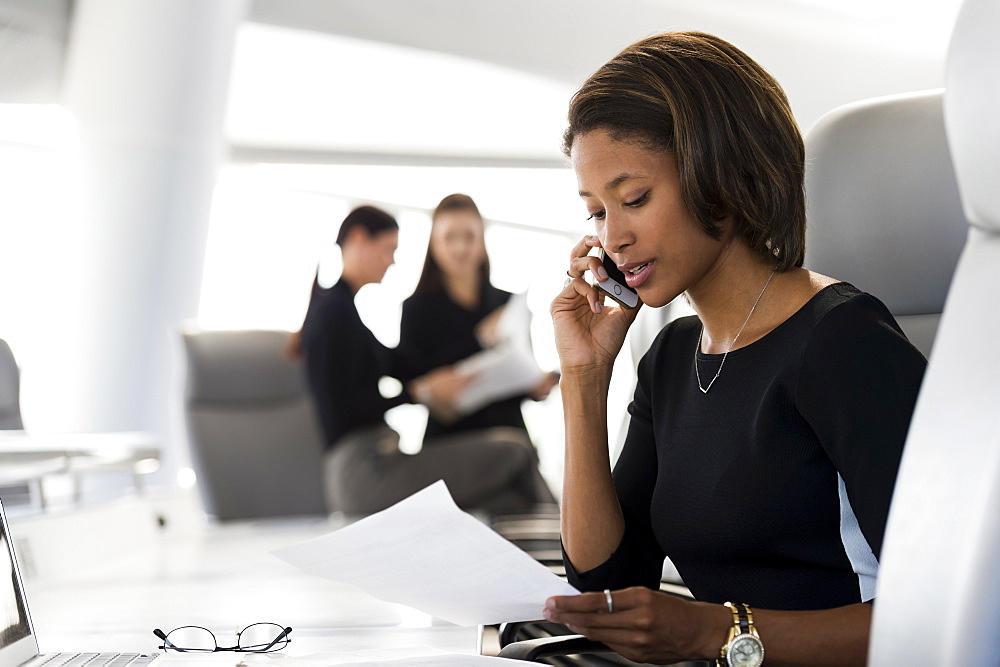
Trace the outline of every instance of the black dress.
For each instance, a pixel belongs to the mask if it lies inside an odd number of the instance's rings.
[[[511,294],[486,283],[482,287],[478,306],[471,310],[453,301],[444,289],[414,294],[403,302],[399,347],[405,348],[418,376],[435,368],[455,363],[483,350],[476,336],[476,326],[493,311],[507,303]],[[498,426],[526,428],[520,408],[525,396],[517,396],[490,404],[451,423],[444,423],[429,415],[424,440],[438,436]]]
[[[613,477],[626,522],[624,538],[608,562],[580,574],[567,562],[571,583],[585,591],[634,585],[657,586],[664,555],[668,555],[698,600],[743,602],[763,608],[796,610],[828,608],[872,600],[889,504],[908,427],[926,363],[880,301],[843,282],[822,290],[795,314],[763,338],[728,355],[722,374],[706,395],[698,389],[693,363],[701,325],[695,316],[677,320],[664,328],[640,363],[628,434]],[[723,355],[697,354],[702,379],[714,376]]]
[[[407,380],[414,375],[406,356],[398,349],[385,347],[364,324],[355,305],[353,292],[347,282],[342,279],[327,290],[315,286],[303,326],[301,346],[304,353],[307,378],[315,403],[327,445],[331,446],[350,432],[385,424],[384,413],[391,408],[412,401],[405,391],[396,397],[386,398],[379,392],[378,382],[383,375]]]

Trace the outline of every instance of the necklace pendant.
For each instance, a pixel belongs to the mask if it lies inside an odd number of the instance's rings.
[[[698,364],[698,353],[700,352],[702,340],[704,333],[704,325],[699,334],[694,357],[694,364],[697,383],[700,391],[706,395],[720,375],[729,353],[735,346],[740,336],[745,328],[773,277],[777,270],[777,266],[775,266],[750,310],[745,321],[728,347],[723,356],[716,374],[709,383],[707,387],[703,387],[700,376],[700,372]]]
[[[707,394],[712,387],[716,380],[720,377],[721,373],[721,365],[720,369],[710,381],[706,387],[702,387],[700,377],[699,375],[697,378],[699,390],[704,394]],[[696,362],[696,372],[697,370],[697,360]]]

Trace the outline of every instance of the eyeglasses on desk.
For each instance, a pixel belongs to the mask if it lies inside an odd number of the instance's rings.
[[[220,647],[215,635],[209,629],[199,626],[182,626],[165,633],[159,628],[153,630],[153,634],[164,642],[159,649],[181,652],[189,652],[208,653],[224,651],[261,653],[281,650],[290,642],[289,635],[293,628],[271,623],[255,623],[244,628],[238,632],[236,647]]]

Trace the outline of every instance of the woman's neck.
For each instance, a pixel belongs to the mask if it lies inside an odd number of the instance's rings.
[[[357,294],[362,287],[370,282],[364,275],[364,271],[347,263],[346,262],[341,275],[341,279],[347,283],[351,290],[352,294]]]
[[[472,309],[479,305],[481,286],[481,278],[477,273],[465,276],[443,276],[443,285],[445,290],[451,299],[466,308]]]
[[[734,347],[742,347],[760,338],[782,321],[774,321],[775,305],[779,300],[777,283],[784,282],[783,276],[775,273],[775,265],[750,250],[744,243],[735,242],[730,245],[712,268],[685,293],[704,326],[701,351],[708,353],[723,353]]]

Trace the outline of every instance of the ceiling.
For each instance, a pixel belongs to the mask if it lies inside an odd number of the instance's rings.
[[[250,19],[255,22],[426,49],[491,63],[576,85],[620,49],[642,37],[667,30],[694,29],[715,33],[735,43],[768,68],[786,88],[800,122],[805,128],[834,106],[866,97],[942,86],[945,54],[960,0],[637,0],[505,0],[251,0]]]
[[[345,37],[456,56],[469,62],[484,62],[547,80],[563,95],[621,48],[644,36],[671,29],[695,29],[716,33],[740,46],[775,75],[785,88],[800,123],[807,130],[820,115],[841,104],[872,96],[943,86],[943,66],[949,37],[960,0],[615,0],[343,0],[248,0],[248,20],[256,24]],[[71,21],[73,0],[0,0],[0,102],[57,102],[65,47]],[[514,110],[533,102],[532,98],[502,101]],[[327,62],[317,56],[330,71],[345,70],[343,62]],[[294,143],[276,135],[270,144]],[[309,92],[303,90],[303,100],[289,104],[307,105]]]
[[[958,0],[917,0],[905,3],[894,0],[661,0],[510,0],[488,2],[480,0],[251,0],[250,18],[259,22],[434,50],[489,62],[576,83],[624,46],[648,34],[675,29],[695,29],[718,33],[750,51],[791,50],[796,44],[805,49],[827,43],[877,51],[941,54],[945,47]]]
[[[842,104],[873,96],[941,87],[948,40],[960,0],[617,0],[613,3],[598,0],[251,0],[249,18],[254,23],[393,45],[405,61],[407,49],[454,55],[469,62],[483,62],[543,79],[559,98],[558,104],[511,85],[509,96],[490,96],[488,105],[513,118],[532,105],[537,124],[562,126],[567,100],[575,86],[620,49],[645,36],[668,30],[693,29],[715,33],[737,44],[770,71],[783,84],[800,124],[807,130],[821,115]],[[314,69],[311,80],[328,82],[331,78],[366,69],[370,63],[363,57],[344,57],[331,47],[328,54],[321,50],[296,61]],[[405,84],[422,76],[412,70],[395,79],[383,69],[371,78],[403,91],[415,105],[432,104],[441,100],[408,91]],[[305,97],[284,109],[283,117],[292,118],[304,108],[323,108],[324,100]],[[558,159],[557,141],[534,151],[519,151],[525,159]],[[288,159],[338,160],[336,154],[305,155],[292,136],[286,144],[298,145]],[[244,80],[235,89],[236,98],[256,99]],[[455,134],[480,156],[493,152]],[[280,47],[267,50],[276,61],[282,57]],[[321,138],[322,128],[309,129],[312,137]],[[265,143],[282,144],[281,137],[270,137]],[[281,83],[260,84],[274,91]],[[326,145],[341,144],[336,137]],[[557,138],[560,129],[548,132]]]

